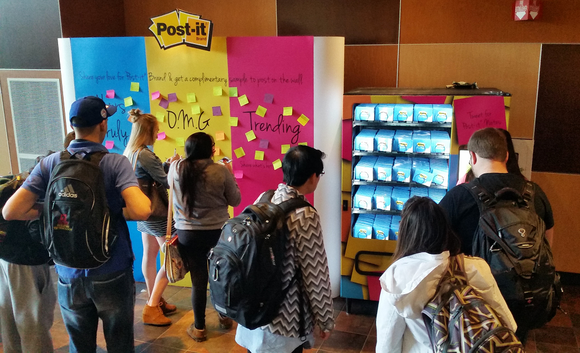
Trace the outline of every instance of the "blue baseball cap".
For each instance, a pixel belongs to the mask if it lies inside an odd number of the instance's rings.
[[[90,127],[98,124],[112,115],[117,111],[117,107],[106,105],[102,99],[92,96],[88,96],[76,100],[71,106],[69,117],[72,127]]]

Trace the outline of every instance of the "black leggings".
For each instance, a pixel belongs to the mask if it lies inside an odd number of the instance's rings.
[[[177,233],[180,246],[180,252],[189,269],[192,286],[192,292],[191,297],[195,323],[195,328],[200,329],[204,329],[205,325],[205,311],[207,300],[208,272],[207,256],[211,248],[216,245],[221,233],[221,229],[215,230],[177,230]]]
[[[300,346],[296,348],[296,349],[291,352],[293,353],[302,353],[304,348],[303,349],[303,345]],[[247,350],[247,353],[253,353],[249,350]]]

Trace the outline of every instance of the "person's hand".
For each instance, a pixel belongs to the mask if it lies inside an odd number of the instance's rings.
[[[176,153],[176,154],[169,158],[168,158],[166,162],[168,163],[172,163],[172,162],[180,159],[181,157],[180,155]]]

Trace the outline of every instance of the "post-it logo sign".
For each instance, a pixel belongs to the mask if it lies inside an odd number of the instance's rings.
[[[166,49],[175,46],[183,44],[193,47],[209,51],[211,47],[211,42],[213,27],[212,22],[201,18],[201,16],[184,12],[180,10],[176,10],[169,13],[152,18],[150,19],[153,23],[149,28],[157,40],[161,48]]]

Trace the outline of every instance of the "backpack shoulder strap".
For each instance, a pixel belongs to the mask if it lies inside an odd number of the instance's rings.
[[[484,210],[493,206],[493,202],[495,197],[489,193],[486,189],[482,187],[478,177],[469,183],[459,184],[463,187],[470,192],[470,193],[474,198],[478,206],[481,215]]]
[[[296,209],[304,207],[311,207],[315,208],[312,205],[302,198],[298,197],[299,198],[293,198],[285,201],[277,205],[284,211],[285,215],[286,214]]]
[[[98,151],[99,152],[94,152],[86,154],[83,159],[84,159],[92,163],[98,167],[100,167],[100,163],[102,159],[108,152]]]
[[[526,183],[524,187],[524,191],[522,192],[522,196],[527,205],[527,207],[535,212],[535,208],[534,197],[535,195],[534,186],[530,181],[526,181]]]

